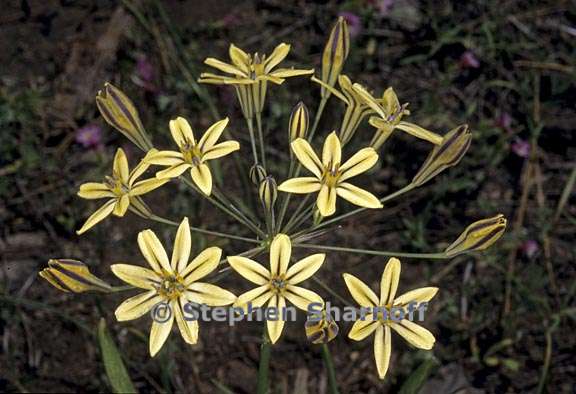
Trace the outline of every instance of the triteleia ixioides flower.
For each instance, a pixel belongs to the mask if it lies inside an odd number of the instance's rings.
[[[152,143],[141,122],[138,112],[130,99],[119,89],[107,82],[102,90],[98,92],[96,98],[96,103],[101,114],[109,125],[115,128],[141,149],[146,152],[152,148]]]
[[[344,64],[349,54],[350,46],[350,36],[345,18],[340,16],[330,32],[330,35],[323,52],[322,61],[322,68],[321,81],[330,87],[334,86],[342,70]],[[329,97],[332,91],[322,86],[321,92],[321,96],[325,98]]]
[[[506,228],[507,222],[506,218],[501,214],[494,217],[480,220],[475,222],[468,226],[462,234],[451,245],[446,248],[445,253],[448,256],[452,257],[464,253],[486,249],[498,240],[503,234]]]
[[[59,290],[66,292],[82,293],[88,291],[110,292],[113,289],[111,285],[92,274],[86,264],[78,260],[66,259],[50,259],[48,262],[48,267],[39,272],[39,275]]]

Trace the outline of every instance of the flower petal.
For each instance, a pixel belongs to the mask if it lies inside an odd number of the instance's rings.
[[[273,68],[285,59],[288,54],[290,50],[290,45],[285,43],[281,43],[276,47],[270,55],[265,61],[264,73],[267,74],[271,72]]]
[[[314,73],[314,69],[300,69],[286,68],[282,68],[274,71],[268,74],[269,77],[277,78],[282,79],[292,77],[305,75],[309,75]]]
[[[348,289],[354,299],[360,306],[369,307],[379,306],[378,298],[374,292],[365,284],[360,280],[354,276],[350,274],[345,273],[343,276]]]
[[[193,345],[197,343],[198,339],[198,335],[199,327],[198,321],[190,319],[185,319],[184,312],[184,305],[185,301],[181,296],[181,298],[170,301],[170,306],[174,314],[175,319],[180,332],[182,337],[186,343]]]
[[[325,168],[334,168],[340,165],[341,161],[341,155],[342,153],[340,140],[334,130],[326,139],[323,146],[322,159],[322,163]]]
[[[302,165],[314,174],[317,178],[321,178],[322,176],[323,167],[322,163],[308,142],[305,139],[299,138],[291,143],[291,147],[294,153]]]
[[[298,178],[293,178],[285,181],[278,186],[278,190],[285,192],[301,194],[306,194],[316,192],[320,190],[321,184],[317,178],[313,177],[300,177]]]
[[[342,173],[340,179],[341,182],[351,178],[360,174],[367,171],[375,165],[378,160],[378,155],[373,148],[368,147],[360,150],[349,159],[339,168]]]
[[[77,195],[82,198],[87,199],[97,199],[115,197],[113,192],[109,190],[108,186],[102,183],[90,182],[81,185]]]
[[[138,288],[154,290],[160,285],[161,279],[159,275],[152,270],[143,267],[125,264],[113,264],[111,267],[112,272],[119,278],[125,282]]]
[[[365,315],[364,320],[360,319],[355,322],[350,331],[348,335],[349,338],[356,341],[360,341],[364,339],[374,332],[381,324],[376,320],[374,320],[374,315],[370,313]]]
[[[176,144],[181,148],[191,145],[195,145],[195,140],[192,129],[190,125],[186,119],[182,117],[177,117],[176,119],[170,120],[169,125],[172,137]]]
[[[204,63],[221,71],[230,74],[238,76],[244,78],[248,78],[245,72],[237,67],[227,63],[214,58],[206,58]]]
[[[211,149],[219,139],[222,133],[229,122],[229,118],[225,118],[215,123],[209,127],[200,140],[198,144],[199,149],[204,153]]]
[[[236,141],[227,141],[215,145],[203,154],[202,158],[204,161],[211,160],[225,156],[231,153],[240,149],[240,144]]]
[[[211,284],[198,282],[194,282],[187,288],[186,295],[186,299],[197,304],[204,304],[210,306],[220,306],[232,304],[236,301],[237,297],[232,293],[218,286]]]
[[[158,152],[156,149],[152,148],[146,155],[138,164],[138,165],[133,168],[131,172],[130,170],[128,185],[130,189],[131,188],[135,181],[149,168],[150,164],[150,163],[146,161],[146,158],[155,153]]]
[[[184,271],[180,272],[180,274],[184,279],[185,286],[187,286],[209,274],[216,269],[221,259],[222,251],[219,247],[209,247],[204,250],[188,265]]]
[[[169,335],[171,331],[173,325],[174,319],[174,314],[173,312],[167,322],[161,322],[153,321],[150,333],[149,344],[149,350],[151,357],[154,357],[162,347]]]
[[[288,301],[289,301],[293,304],[298,308],[304,311],[308,311],[310,304],[317,304],[324,305],[324,301],[319,295],[312,291],[298,286],[290,285],[290,284],[286,286],[286,291],[284,295]]]
[[[117,179],[121,180],[123,183],[127,184],[129,180],[129,170],[127,158],[124,152],[121,148],[118,148],[115,155],[113,165],[113,176]]]
[[[416,137],[430,142],[435,145],[440,145],[444,139],[442,137],[435,133],[425,129],[415,124],[403,121],[402,121],[395,127],[398,129],[404,131],[409,134]]]
[[[299,261],[293,265],[289,268],[286,274],[286,279],[290,284],[295,285],[311,277],[322,265],[325,260],[326,255],[322,253],[318,253],[307,257]]]
[[[124,194],[119,198],[116,199],[116,203],[114,207],[113,213],[114,215],[119,217],[123,217],[128,209],[130,202],[129,196],[128,194]]]
[[[339,184],[336,189],[337,195],[343,198],[353,204],[359,206],[366,208],[378,209],[383,207],[382,203],[380,202],[378,198],[369,192],[360,188],[349,183],[344,182]]]
[[[391,324],[392,328],[412,345],[420,349],[430,350],[433,346],[435,342],[435,339],[432,333],[425,328],[407,319],[402,319],[400,323],[396,324]]]
[[[244,293],[239,296],[234,304],[235,308],[242,308],[245,312],[249,303],[251,303],[253,308],[258,308],[265,304],[273,295],[272,291],[270,291],[270,287],[267,283],[266,285],[261,286]]]
[[[239,256],[228,256],[227,260],[230,265],[235,271],[248,280],[254,283],[259,285],[263,285],[269,282],[270,278],[270,273],[267,269],[257,262],[245,257]]]
[[[267,308],[275,308],[276,312],[275,317],[276,317],[275,321],[274,319],[267,320],[267,325],[268,335],[272,344],[275,344],[281,336],[285,322],[283,319],[283,314],[286,306],[286,302],[284,297],[280,295],[276,295],[271,298]]]
[[[184,271],[189,260],[191,249],[191,235],[188,217],[184,217],[178,228],[176,235],[171,261],[171,265],[173,272],[180,273]]]
[[[192,167],[190,164],[186,163],[180,163],[182,164],[175,165],[163,170],[156,173],[156,177],[160,179],[173,178],[180,176],[181,174],[191,167]]]
[[[192,179],[196,185],[205,195],[210,196],[212,188],[212,178],[211,173],[209,167],[205,164],[201,164],[192,167],[191,171],[191,175]]]
[[[170,178],[159,179],[157,178],[149,178],[151,179],[142,180],[135,183],[131,189],[129,193],[130,196],[137,196],[145,194],[156,189],[169,182]]]
[[[171,151],[165,150],[167,151],[159,151],[153,154],[151,154],[145,158],[146,162],[153,165],[170,166],[175,166],[184,163],[184,159],[181,152]]]
[[[379,377],[379,378],[383,380],[388,370],[391,353],[391,331],[389,326],[385,326],[379,325],[376,331],[374,345],[374,355]]]
[[[173,272],[169,262],[167,254],[162,244],[154,232],[148,229],[143,231],[138,234],[138,244],[142,254],[155,272],[160,273],[164,270],[169,273]]]
[[[85,232],[91,228],[111,214],[114,209],[116,203],[116,199],[111,199],[102,206],[89,217],[81,228],[77,233],[79,235]]]
[[[330,187],[327,185],[322,185],[319,193],[317,197],[317,206],[321,215],[325,217],[330,216],[334,214],[336,210],[336,200],[337,192],[335,187]]]
[[[411,302],[421,303],[430,301],[437,293],[439,289],[436,287],[424,287],[409,291],[396,298],[394,301],[394,305],[405,305]]]
[[[158,303],[162,302],[162,298],[157,294],[156,290],[150,290],[150,291],[136,295],[127,299],[120,304],[115,311],[115,315],[118,321],[126,321],[136,319],[147,313]]]
[[[229,49],[229,56],[233,63],[237,67],[245,72],[249,72],[250,56],[246,52],[232,44],[230,44]]]
[[[271,278],[277,275],[281,275],[286,273],[290,260],[292,247],[291,242],[289,236],[282,234],[278,234],[273,240],[270,246],[270,266]]]
[[[380,305],[390,305],[395,297],[398,286],[401,270],[401,265],[400,261],[396,258],[392,257],[388,261],[381,278],[380,293]]]

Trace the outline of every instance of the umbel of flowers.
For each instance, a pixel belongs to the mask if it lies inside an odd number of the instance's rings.
[[[351,47],[346,22],[341,17],[333,27],[322,56],[322,70],[317,78],[314,69],[281,66],[290,53],[291,46],[281,42],[269,55],[247,52],[232,44],[229,48],[229,63],[208,57],[204,63],[224,74],[202,73],[199,82],[234,86],[250,139],[250,147],[240,146],[233,136],[243,132],[241,122],[230,118],[218,119],[202,133],[195,132],[187,119],[178,116],[166,123],[173,141],[168,147],[155,145],[142,123],[135,105],[121,90],[108,83],[97,96],[97,105],[104,119],[143,151],[141,159],[131,170],[124,150],[118,149],[113,159],[111,175],[98,182],[88,182],[81,185],[78,194],[83,199],[105,199],[105,203],[89,216],[77,233],[84,234],[110,216],[125,218],[128,211],[147,219],[154,226],[165,225],[177,227],[170,258],[154,230],[144,229],[138,234],[137,242],[141,255],[130,264],[114,261],[110,269],[126,285],[114,286],[93,275],[86,263],[69,259],[52,259],[40,275],[59,290],[76,293],[95,291],[112,294],[122,291],[139,291],[120,303],[115,312],[117,320],[122,322],[160,313],[165,319],[152,321],[149,338],[149,352],[152,357],[159,352],[175,325],[187,345],[198,343],[201,322],[184,319],[186,304],[193,303],[212,307],[229,305],[242,310],[265,306],[282,308],[290,304],[306,312],[311,304],[321,305],[345,299],[336,293],[339,284],[322,282],[322,266],[330,263],[332,253],[356,253],[386,257],[388,261],[382,275],[379,296],[355,274],[343,273],[343,280],[358,308],[377,307],[381,311],[354,322],[348,338],[358,341],[373,337],[375,363],[378,376],[383,379],[390,368],[393,331],[414,347],[430,351],[436,340],[429,330],[409,320],[396,321],[390,318],[392,310],[430,301],[439,292],[437,287],[422,287],[397,296],[401,265],[397,257],[448,259],[460,254],[483,250],[499,239],[506,228],[506,219],[501,215],[473,222],[443,251],[423,254],[392,251],[357,249],[344,245],[309,243],[313,239],[325,236],[342,221],[369,209],[377,213],[388,202],[426,183],[461,160],[471,143],[471,132],[465,124],[441,135],[404,120],[410,113],[407,102],[402,105],[392,87],[384,87],[380,99],[371,88],[355,82],[341,72]],[[262,125],[268,83],[283,85],[291,77],[309,77],[320,86],[318,106],[311,123],[309,109],[300,101],[294,108],[287,126],[285,150],[289,160],[267,167],[266,157],[269,151]],[[355,186],[379,160],[378,150],[398,131],[430,143],[430,152],[410,183],[388,195],[378,197],[369,185],[366,189]],[[161,187],[172,188],[177,181],[189,188],[195,198],[204,199],[228,217],[219,230],[191,226],[186,212],[174,220],[158,216],[144,201],[145,195]],[[307,323],[302,329],[312,344],[321,344],[332,389],[336,390],[335,373],[327,343],[336,337],[339,325],[324,311],[321,320]],[[264,324],[258,391],[266,393],[270,346],[280,341],[286,323],[282,317]],[[218,160],[224,165],[236,164],[236,168],[228,171],[251,180],[255,190],[241,199],[214,178],[212,164]],[[339,130],[317,131],[326,103],[333,96],[344,104]],[[225,250],[212,245],[192,257],[193,233],[230,240]],[[214,283],[233,271],[255,286],[237,296],[239,289],[224,289]],[[246,232],[233,234],[224,230],[229,221],[237,222]],[[363,139],[366,133],[356,133],[362,127],[374,128],[372,138]],[[345,211],[342,199],[358,208]],[[317,250],[321,253],[297,254],[297,250]],[[256,197],[261,201],[248,205],[244,200]],[[244,155],[241,161],[228,160],[233,155]],[[249,171],[241,164],[252,162]],[[356,274],[366,280],[365,271]],[[294,194],[299,196],[297,201],[290,200]]]

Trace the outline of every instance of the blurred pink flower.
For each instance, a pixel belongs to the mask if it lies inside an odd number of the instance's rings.
[[[136,85],[140,86],[149,91],[154,92],[158,91],[156,84],[154,82],[155,76],[156,74],[154,66],[150,61],[147,56],[143,55],[138,56],[135,69],[135,72],[132,79]]]
[[[511,150],[517,155],[523,158],[528,158],[530,154],[531,148],[531,146],[529,142],[518,138],[516,138],[514,142],[511,145]]]
[[[521,246],[521,250],[522,252],[526,257],[530,259],[534,257],[538,252],[539,251],[539,247],[538,243],[534,240],[526,240]]]
[[[509,113],[505,112],[502,112],[496,119],[495,125],[500,128],[510,133],[512,131],[511,126],[512,122],[512,118]]]
[[[377,10],[380,17],[384,17],[388,16],[394,4],[395,0],[378,0],[375,2],[375,6]]]
[[[359,35],[362,29],[362,22],[360,16],[357,15],[351,12],[343,11],[338,14],[338,16],[340,16],[344,18],[348,24],[350,35],[351,37],[355,37]]]
[[[82,145],[85,148],[94,148],[102,146],[102,131],[99,125],[93,124],[89,124],[84,126],[76,131],[75,140],[78,144]]]
[[[477,57],[472,51],[468,50],[463,53],[460,58],[460,67],[463,68],[479,68],[480,66],[480,62]]]

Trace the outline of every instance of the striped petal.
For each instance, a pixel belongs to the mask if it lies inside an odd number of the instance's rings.
[[[121,148],[118,148],[114,158],[113,167],[113,173],[114,177],[120,180],[124,183],[127,184],[129,180],[129,170],[127,158],[124,152]]]
[[[322,253],[309,256],[299,261],[295,264],[291,266],[288,270],[286,274],[286,279],[290,284],[295,285],[311,277],[322,265],[325,260],[326,255]]]
[[[332,132],[326,139],[323,146],[322,157],[322,163],[325,168],[334,168],[338,166],[341,162],[341,157],[342,153],[341,144],[336,132]]]
[[[90,182],[81,185],[77,195],[82,198],[87,199],[97,199],[115,197],[113,192],[109,190],[108,186],[102,183]]]
[[[250,56],[246,52],[232,44],[230,44],[229,49],[229,56],[235,66],[236,65],[239,69],[249,73]]]
[[[325,217],[330,216],[334,214],[336,210],[336,200],[337,192],[335,187],[330,187],[326,185],[322,185],[319,193],[317,199],[317,206],[321,215]]]
[[[121,196],[122,197],[116,199],[116,203],[114,206],[113,213],[114,215],[119,217],[123,217],[128,209],[130,203],[129,194],[125,194]]]
[[[225,118],[215,123],[209,127],[200,140],[198,144],[200,150],[204,153],[211,149],[216,143],[225,129],[229,122],[229,118]]]
[[[306,194],[316,192],[320,190],[321,184],[317,178],[313,177],[300,177],[287,180],[278,186],[278,190],[285,192],[301,194]]]
[[[420,303],[425,302],[429,302],[437,293],[439,289],[436,287],[423,287],[425,288],[420,288],[409,291],[396,298],[394,301],[394,305],[404,305],[408,304],[412,302]]]
[[[395,127],[398,129],[404,131],[409,134],[413,136],[430,142],[435,145],[440,145],[444,139],[440,135],[425,129],[415,124],[410,123],[408,122],[402,121]]]
[[[379,377],[380,379],[384,379],[389,367],[390,358],[391,354],[391,331],[389,326],[385,326],[379,325],[376,331],[374,343],[374,355]]]
[[[175,166],[184,163],[184,159],[181,152],[171,151],[165,150],[167,151],[159,151],[153,154],[151,154],[145,158],[146,162],[153,165],[170,166]]]
[[[203,154],[202,158],[204,161],[216,159],[227,155],[231,153],[240,149],[240,144],[236,141],[227,141],[215,145]]]
[[[390,305],[395,298],[398,286],[401,270],[401,265],[400,261],[396,258],[391,257],[388,261],[381,278],[380,297],[380,305]]]
[[[188,286],[194,282],[206,276],[216,269],[221,259],[222,251],[219,247],[209,247],[201,252],[197,257],[192,260],[185,270],[180,273],[184,280],[185,285]]]
[[[152,358],[157,354],[164,344],[170,333],[173,325],[174,319],[174,314],[173,312],[167,322],[161,322],[153,321],[150,333],[149,344],[149,351]]]
[[[276,312],[276,319],[271,319],[267,320],[267,327],[268,335],[272,344],[275,344],[281,336],[284,326],[285,322],[282,315],[284,310],[285,310],[286,302],[284,297],[280,295],[274,295],[270,300],[268,307],[271,308],[275,308]]]
[[[129,188],[131,188],[136,180],[149,168],[150,164],[150,163],[146,161],[146,158],[155,153],[159,151],[153,148],[146,155],[138,164],[137,166],[133,168],[130,172],[128,184]]]
[[[274,71],[267,75],[270,77],[282,79],[287,78],[305,75],[309,75],[314,73],[314,69],[294,69],[282,68]]]
[[[182,337],[186,343],[193,345],[197,343],[198,339],[198,335],[199,327],[198,321],[190,319],[186,319],[184,315],[184,305],[185,301],[181,296],[181,298],[170,301],[170,306],[174,314],[175,319],[180,332]]]
[[[291,143],[291,147],[294,153],[302,165],[314,174],[318,178],[322,178],[323,167],[322,163],[308,142],[301,138],[299,138]]]
[[[212,284],[196,282],[188,286],[186,293],[186,299],[199,305],[218,306],[228,305],[235,302],[237,298],[234,294],[218,286]]]
[[[157,273],[152,270],[143,267],[125,264],[113,264],[111,267],[112,272],[121,280],[133,286],[144,289],[154,290],[159,286],[162,279]]]
[[[214,58],[206,58],[204,63],[221,71],[230,74],[238,76],[244,78],[248,77],[244,71],[235,66],[219,60]]]
[[[270,279],[270,273],[267,269],[257,262],[245,257],[239,256],[228,256],[227,260],[231,267],[238,273],[246,279],[254,283],[259,285],[263,285],[268,283]]]
[[[374,315],[370,313],[365,315],[364,320],[359,319],[355,322],[350,331],[348,335],[349,338],[356,341],[360,341],[363,340],[371,334],[381,325],[379,321],[374,320]]]
[[[245,311],[248,309],[248,304],[252,304],[252,308],[258,308],[264,305],[273,295],[268,284],[256,288],[244,293],[239,296],[234,304],[234,307],[243,309]]]
[[[349,183],[344,182],[339,184],[336,189],[337,195],[343,198],[353,204],[359,206],[366,208],[370,208],[374,209],[381,208],[384,207],[377,197],[367,191],[364,190]]]
[[[111,214],[114,209],[116,203],[116,199],[111,199],[102,206],[89,217],[81,228],[81,229],[77,231],[78,235],[82,234],[91,228]]]
[[[289,301],[298,308],[304,311],[308,311],[310,304],[315,304],[324,305],[324,301],[319,295],[312,291],[298,286],[291,285],[287,285],[284,295],[288,301]]]
[[[143,231],[138,234],[138,244],[142,254],[154,271],[161,274],[163,270],[172,274],[172,269],[165,249],[156,235],[153,231],[148,229]]]
[[[378,155],[373,148],[368,147],[362,149],[355,154],[349,159],[339,168],[342,173],[339,179],[341,182],[351,178],[360,174],[367,171],[375,165],[378,160]]]
[[[270,268],[271,276],[273,277],[276,275],[281,275],[286,273],[290,261],[291,253],[292,248],[291,243],[289,236],[282,234],[278,234],[273,240],[270,246]]]
[[[191,170],[191,175],[192,179],[196,185],[205,195],[210,196],[212,188],[212,176],[209,167],[205,164],[198,164],[200,165],[193,166]]]
[[[156,173],[156,177],[160,179],[167,179],[174,178],[179,176],[192,166],[190,164],[186,163],[182,162],[184,163],[174,165],[164,170],[160,171]]]
[[[354,299],[360,306],[369,307],[379,306],[378,298],[374,292],[365,284],[360,280],[354,276],[350,274],[345,273],[343,276],[348,289]]]
[[[175,118],[177,119],[170,120],[169,125],[170,131],[173,139],[176,143],[181,149],[191,145],[195,145],[195,139],[192,128],[186,119],[182,117]]]
[[[415,323],[407,319],[403,319],[397,324],[391,324],[392,328],[412,345],[420,349],[430,350],[433,346],[435,342],[435,338],[431,332]]]
[[[276,47],[270,55],[265,61],[265,65],[264,72],[266,74],[271,73],[272,69],[285,59],[288,54],[290,50],[290,45],[285,43],[281,43]]]
[[[180,273],[184,271],[189,260],[191,249],[191,235],[188,217],[185,217],[180,224],[177,231],[171,260],[171,265],[173,272],[177,272]]]
[[[122,302],[117,308],[115,312],[115,315],[118,321],[126,321],[136,319],[147,313],[158,303],[162,302],[162,298],[157,294],[156,290],[150,290],[150,291],[131,297]]]
[[[137,196],[145,194],[158,188],[170,181],[170,178],[158,179],[160,178],[152,178],[140,181],[139,181],[134,184],[129,193],[130,196]]]

